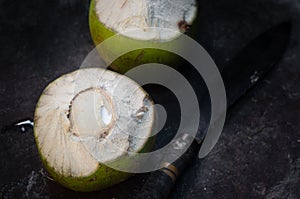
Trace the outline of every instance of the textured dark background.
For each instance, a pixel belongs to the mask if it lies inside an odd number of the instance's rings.
[[[257,35],[272,26],[286,19],[291,19],[293,26],[290,44],[282,60],[270,74],[245,96],[229,111],[225,128],[217,145],[205,160],[195,160],[180,179],[172,192],[170,198],[284,198],[296,199],[300,197],[300,81],[300,0],[200,0],[201,27],[198,32],[201,36],[201,43],[211,55],[219,66],[226,64],[237,52]],[[0,81],[0,127],[33,115],[35,104],[44,87],[50,82],[61,75],[77,69],[84,58],[93,47],[88,28],[88,0],[33,0],[29,1],[19,0],[0,0],[0,64],[1,68]],[[77,193],[66,189],[47,179],[36,150],[32,131],[22,134],[12,130],[0,135],[0,198],[127,198],[138,191],[147,176],[144,174],[138,175],[112,188],[97,193]]]

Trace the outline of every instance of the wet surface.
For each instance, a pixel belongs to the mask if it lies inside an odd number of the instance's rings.
[[[300,197],[300,121],[300,54],[300,2],[292,0],[271,1],[251,0],[242,1],[234,0],[200,0],[199,41],[213,57],[218,66],[222,67],[244,46],[257,35],[272,26],[286,19],[292,19],[293,28],[289,47],[282,60],[270,74],[236,104],[229,112],[224,130],[218,143],[209,156],[202,160],[195,160],[180,179],[172,191],[170,198],[286,198],[296,199]],[[90,36],[87,22],[88,2],[82,0],[22,1],[0,0],[0,19],[1,68],[0,79],[0,128],[29,117],[33,117],[34,109],[39,96],[46,85],[59,76],[77,69],[93,46]],[[36,147],[31,128],[25,133],[20,133],[14,128],[0,134],[0,198],[126,198],[137,193],[148,174],[140,174],[116,186],[103,191],[92,193],[78,193],[65,189],[51,180],[42,166]],[[177,124],[171,125],[163,130],[168,133]]]

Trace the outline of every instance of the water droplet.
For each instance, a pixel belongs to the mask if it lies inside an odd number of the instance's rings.
[[[101,115],[102,121],[103,121],[105,125],[109,125],[111,123],[112,115],[105,107],[106,106],[101,106],[101,110],[99,111],[101,111]]]
[[[138,122],[141,122],[143,118],[143,117],[148,110],[148,108],[143,106],[143,107],[140,108],[133,116],[133,117],[137,119]]]
[[[12,131],[16,131],[21,133],[25,133],[30,129],[32,129],[34,124],[32,119],[26,119],[12,124],[11,125],[7,125],[2,128],[1,131],[2,134],[6,133],[6,132],[11,130]]]

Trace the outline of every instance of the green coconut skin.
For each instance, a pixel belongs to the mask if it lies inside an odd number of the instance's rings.
[[[67,188],[75,191],[82,192],[88,192],[101,190],[110,187],[119,183],[125,180],[134,175],[133,173],[129,173],[116,170],[105,165],[100,163],[96,172],[88,176],[79,177],[67,176],[60,174],[52,167],[48,164],[47,160],[43,156],[40,150],[38,142],[36,138],[36,133],[35,135],[35,139],[39,154],[44,165],[47,171],[48,171],[55,181]],[[151,151],[155,142],[155,137],[150,137],[147,142],[139,153],[145,153]],[[126,164],[130,166],[131,163],[127,161],[124,161],[119,164]]]
[[[180,58],[174,54],[170,52],[158,49],[150,48],[144,49],[139,50],[131,51],[115,60],[110,66],[111,69],[123,74],[134,67],[144,64],[151,63],[155,63],[164,64],[170,66],[177,69],[181,62]],[[92,0],[90,4],[89,19],[89,24],[91,36],[93,41],[96,46],[105,40],[117,34],[111,30],[101,23],[99,20],[95,10],[95,0]],[[126,49],[129,46],[141,46],[141,47],[149,45],[149,42],[155,43],[157,46],[158,42],[153,41],[149,41],[135,40],[121,35],[118,42],[114,44],[112,43],[106,51],[101,51],[100,54],[105,61],[108,54],[114,54]],[[162,42],[162,45],[171,45],[170,49],[171,48],[176,48],[176,46],[172,46],[172,42]]]
[[[34,129],[34,136],[38,151],[41,158],[43,164],[48,172],[53,178],[57,182],[67,188],[75,191],[82,192],[88,192],[101,190],[110,187],[119,183],[125,180],[134,175],[134,173],[123,172],[112,168],[104,164],[99,163],[98,168],[93,174],[86,176],[79,177],[69,176],[64,175],[58,172],[55,168],[51,167],[46,158],[42,154],[40,148],[40,143],[38,142],[36,130],[34,125],[33,131]],[[151,151],[154,145],[155,141],[155,136],[151,136],[153,137],[149,137],[147,141],[137,153],[146,153]],[[135,166],[137,167],[140,165],[135,165],[131,158],[126,158],[121,157],[121,158],[115,161],[119,165],[126,168]],[[34,117],[34,121],[39,120],[35,111]],[[36,106],[39,106],[40,102],[38,101]]]

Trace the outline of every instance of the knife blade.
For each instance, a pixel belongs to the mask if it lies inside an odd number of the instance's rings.
[[[283,22],[278,25],[271,28],[258,36],[242,49],[225,67],[221,69],[221,73],[225,87],[227,98],[227,107],[231,106],[240,98],[252,87],[254,86],[257,81],[267,74],[267,73],[280,59],[286,48],[290,34],[291,24],[288,22]],[[206,155],[216,142],[218,137],[205,137],[210,117],[210,111],[202,111],[204,123],[202,122],[195,138],[198,143],[203,142],[199,153]],[[200,103],[201,110],[211,106],[209,104],[209,95],[204,95],[204,99]],[[207,124],[203,125],[203,123]]]
[[[248,90],[254,86],[261,78],[265,76],[280,59],[285,51],[289,40],[291,29],[291,22],[282,22],[259,35],[241,50],[225,67],[220,70],[225,85],[228,107],[232,106],[239,99],[246,94]],[[150,173],[150,174],[141,190],[134,198],[167,198],[178,177],[184,170],[191,160],[197,156],[201,146],[211,143],[211,140],[205,140],[206,133],[210,118],[210,105],[210,101],[207,89],[203,81],[198,82],[198,84],[195,89],[199,98],[199,103],[201,111],[200,126],[196,136],[190,147],[188,148],[186,152],[173,163],[166,163],[162,169]],[[195,87],[195,82],[190,83]],[[193,80],[198,79],[194,77]]]

